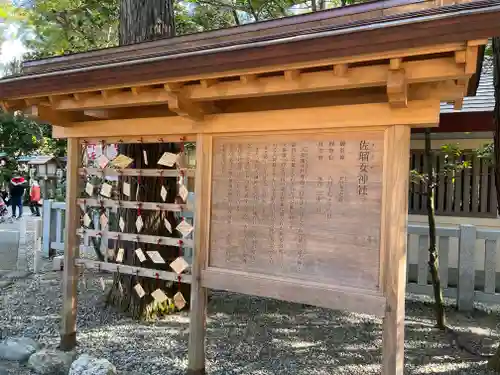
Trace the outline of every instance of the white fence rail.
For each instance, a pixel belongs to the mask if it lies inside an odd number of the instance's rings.
[[[499,246],[500,230],[477,228],[476,226],[463,224],[456,227],[445,228],[437,227],[437,241],[439,256],[439,273],[445,297],[456,299],[458,308],[462,310],[472,310],[474,301],[489,304],[500,304],[500,255]],[[424,225],[408,225],[408,255],[407,290],[412,293],[433,295],[428,268],[428,227]]]
[[[458,308],[462,310],[472,310],[474,301],[489,304],[500,304],[500,229],[485,229],[470,225],[460,225],[453,227],[437,227],[437,242],[439,254],[439,273],[445,297],[451,298],[456,300]],[[428,226],[419,224],[409,224],[408,230],[407,292],[432,296],[432,287],[428,270]],[[46,200],[43,207],[43,256],[47,257],[56,252],[64,252],[64,219],[65,203]]]
[[[64,238],[65,210],[65,202],[56,202],[52,200],[44,200],[42,209],[43,215],[42,219],[43,223],[42,250],[43,257],[48,257],[57,252],[64,252]]]

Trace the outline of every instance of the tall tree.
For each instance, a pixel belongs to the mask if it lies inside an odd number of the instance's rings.
[[[108,296],[108,302],[116,306],[138,318],[145,318],[169,312],[173,309],[173,296],[180,287],[185,300],[189,301],[189,285],[180,285],[154,279],[140,280],[135,276],[115,274],[113,286]],[[120,9],[120,25],[119,40],[121,45],[133,44],[156,39],[162,37],[173,37],[175,32],[174,8],[171,0],[121,0]],[[156,144],[134,144],[120,145],[119,152],[133,159],[136,168],[156,168],[156,163],[164,152],[179,153],[178,145],[170,143],[160,143]],[[125,177],[121,180],[137,187],[136,197],[139,201],[150,202],[160,202],[161,190],[162,185],[166,185],[168,193],[166,199],[167,203],[175,203],[177,196],[177,178],[165,178],[164,184],[159,184],[156,178],[145,178],[137,181]],[[167,220],[174,229],[180,220],[171,213],[161,213],[154,211],[145,211],[140,214],[144,222],[144,228],[141,233],[164,236],[175,236],[165,227],[164,220]],[[175,247],[147,244],[141,244],[142,250],[147,251],[158,251],[166,263],[159,264],[148,261],[141,266],[171,271],[169,264],[179,255],[179,248]],[[135,232],[136,220],[139,214],[138,210],[130,210],[120,213],[125,222],[125,230],[130,233]],[[139,264],[135,253],[137,245],[129,243],[120,245],[125,251],[123,263],[132,265]],[[153,291],[160,287],[170,299],[162,303],[157,302],[149,296]],[[134,292],[134,287],[139,281],[148,296],[141,298]],[[111,241],[111,248],[118,248],[116,241]],[[145,162],[144,153],[150,162]]]
[[[173,37],[175,34],[175,22],[173,1],[169,0],[121,0],[120,5],[120,16],[119,39],[120,45],[124,45],[138,43],[152,40],[162,37]]]

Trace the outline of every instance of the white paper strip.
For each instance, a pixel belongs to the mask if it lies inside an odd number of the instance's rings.
[[[144,297],[146,293],[141,285],[142,284],[137,283],[134,288],[136,293],[137,293],[138,297],[140,298]]]
[[[88,181],[86,185],[85,192],[90,196],[92,196],[94,191],[94,186],[89,182]]]
[[[101,189],[100,194],[108,198],[111,196],[112,186],[110,184],[104,183],[103,183],[101,187]]]
[[[158,164],[170,167],[174,166],[177,160],[177,155],[172,153],[167,152],[166,151],[158,161]]]
[[[83,223],[85,227],[89,227],[91,223],[91,219],[89,215],[86,212],[83,219]]]
[[[122,216],[121,218],[120,216],[119,223],[119,227],[122,232],[123,232],[125,227],[125,223]]]
[[[166,217],[164,220],[164,224],[166,228],[169,232],[170,233],[172,233],[172,227],[170,223]]]
[[[147,251],[147,254],[151,259],[154,263],[161,264],[165,263],[164,259],[161,256],[158,251]]]
[[[123,261],[125,250],[123,248],[119,248],[121,249],[118,249],[118,252],[116,258],[116,262],[120,263],[124,262]]]
[[[148,161],[147,152],[146,150],[143,150],[143,156],[144,164],[147,165],[148,165]]]
[[[141,216],[138,216],[136,220],[136,226],[137,232],[141,232],[141,231],[143,227],[143,220]]]
[[[189,192],[187,188],[186,188],[184,184],[183,184],[179,186],[179,195],[184,202],[186,202],[187,198],[188,198]]]
[[[186,220],[182,220],[178,225],[176,228],[183,236],[184,237],[186,237],[192,232],[193,228]]]
[[[124,195],[128,197],[130,197],[131,193],[131,188],[129,183],[125,182],[123,184],[123,188],[122,190]]]
[[[161,303],[167,300],[167,297],[164,292],[160,289],[156,289],[151,295],[158,303]]]
[[[101,155],[97,160],[99,167],[102,169],[106,168],[109,162],[109,160],[105,155]]]
[[[161,190],[161,192],[160,192],[162,200],[165,202],[167,197],[167,190],[164,185],[163,187],[162,185]]]
[[[180,310],[186,306],[186,301],[181,292],[177,292],[174,296],[173,298],[174,302],[174,305]]]
[[[100,222],[101,230],[103,230],[107,227],[108,223],[108,219],[106,215],[104,214],[103,213],[100,217]]]
[[[143,262],[147,260],[147,259],[144,253],[141,248],[137,248],[135,251],[136,255],[141,263],[142,262]]]
[[[183,257],[179,257],[170,263],[170,267],[178,274],[180,274],[189,267],[189,265]]]

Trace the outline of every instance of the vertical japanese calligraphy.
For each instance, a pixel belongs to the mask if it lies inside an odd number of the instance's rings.
[[[382,184],[383,135],[379,132],[364,133],[348,132],[328,134],[310,135],[301,137],[281,136],[224,137],[214,139],[212,199],[209,266],[269,275],[283,276],[306,280],[322,280],[338,284],[376,289],[378,284],[380,220]]]

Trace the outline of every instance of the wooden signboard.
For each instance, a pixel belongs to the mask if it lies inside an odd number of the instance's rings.
[[[289,295],[282,291],[276,294],[285,285],[311,285],[311,290],[336,288],[340,291],[382,297],[380,289],[382,188],[384,145],[384,131],[354,131],[286,135],[258,135],[214,138],[212,149],[212,186],[209,254],[206,274],[209,285],[212,279],[218,288],[324,306],[340,308],[337,300],[313,298],[299,294]],[[354,310],[383,313],[383,298],[379,299],[374,312],[373,304],[354,306]],[[252,289],[252,285],[239,277],[259,279],[261,283]],[[217,272],[219,277],[209,277]]]

